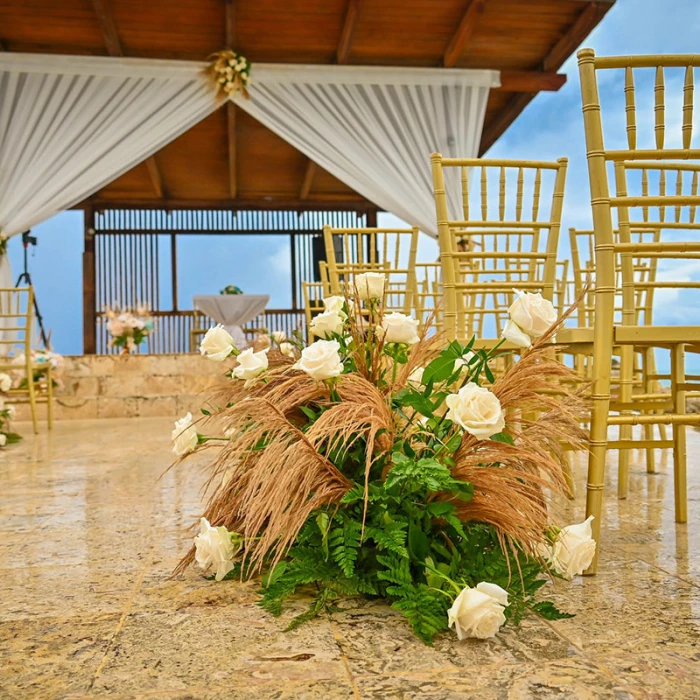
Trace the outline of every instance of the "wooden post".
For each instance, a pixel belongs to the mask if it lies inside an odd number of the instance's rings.
[[[96,354],[96,324],[97,320],[96,311],[96,281],[95,258],[94,217],[94,209],[86,208],[84,214],[84,242],[83,265],[83,354]]]
[[[177,236],[175,233],[171,233],[171,278],[172,300],[172,311],[178,311],[178,278],[177,255]]]
[[[298,301],[297,288],[298,282],[297,259],[295,242],[296,238],[294,233],[289,233],[290,245],[290,259],[291,267],[292,307],[293,311],[298,309]]]

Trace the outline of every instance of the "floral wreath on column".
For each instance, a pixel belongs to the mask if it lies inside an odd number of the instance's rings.
[[[239,53],[229,49],[227,49],[214,53],[209,58],[210,62],[204,72],[217,91],[217,97],[224,100],[239,93],[248,100],[249,96],[247,88],[249,84],[251,65],[250,61]]]

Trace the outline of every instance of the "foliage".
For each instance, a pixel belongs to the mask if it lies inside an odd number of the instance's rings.
[[[244,293],[238,286],[232,285],[227,285],[224,289],[220,290],[220,295],[239,295]]]
[[[563,435],[575,443],[579,423],[573,399],[547,391],[554,380],[570,381],[572,376],[545,346],[561,319],[504,374],[500,341],[490,351],[454,341],[440,347],[440,338],[421,337],[417,343],[386,342],[381,304],[377,299],[353,304],[346,298],[340,311],[346,320],[342,333],[330,333],[317,346],[319,352],[337,353],[328,365],[342,364],[342,375],[319,378],[271,351],[271,368],[252,386],[235,383],[220,415],[205,413],[207,420],[221,420],[224,432],[237,437],[226,440],[214,466],[212,480],[226,473],[226,484],[212,498],[204,517],[244,538],[243,577],[263,571],[261,606],[278,616],[286,600],[302,587],[316,591],[309,609],[292,621],[291,628],[335,607],[344,595],[383,598],[404,615],[418,637],[427,643],[449,626],[447,612],[459,591],[487,581],[508,591],[507,621],[516,625],[529,610],[549,620],[568,617],[549,602],[536,599],[549,571],[539,555],[551,526],[543,489],[565,489],[559,445]],[[496,432],[485,439],[452,420],[447,399],[475,387],[487,387],[502,419],[493,420]],[[192,562],[192,551],[179,567]],[[509,412],[520,417],[509,423]]]

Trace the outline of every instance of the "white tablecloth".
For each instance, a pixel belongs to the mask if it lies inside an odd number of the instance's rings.
[[[219,294],[215,295],[198,295],[194,297],[193,302],[194,307],[224,326],[231,335],[239,349],[247,347],[247,341],[241,327],[255,318],[264,311],[269,301],[269,295],[255,295],[249,294],[227,295]]]

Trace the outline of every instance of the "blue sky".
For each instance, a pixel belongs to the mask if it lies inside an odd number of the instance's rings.
[[[589,228],[591,224],[577,66],[574,55],[562,68],[569,80],[558,92],[539,94],[487,155],[493,157],[553,159],[566,155],[570,160],[560,251],[560,258],[568,254],[567,231],[569,227]],[[190,236],[179,241],[179,257],[181,262],[180,301],[184,308],[194,293],[215,293],[226,284],[235,283],[249,293],[271,293],[270,307],[289,306],[288,244],[283,238],[199,237]],[[38,247],[30,251],[29,265],[46,325],[53,329],[52,337],[55,350],[65,354],[79,354],[82,349],[82,213],[65,212],[36,227],[33,232],[39,239]],[[618,0],[600,25],[584,43],[600,54],[697,53],[700,30],[700,2],[696,0]],[[682,300],[672,294],[663,300],[656,318],[658,322],[675,323],[692,321],[700,323],[700,303],[692,289]],[[15,277],[22,269],[22,246],[17,236],[10,241],[9,250]],[[435,260],[438,249],[432,240],[421,241],[418,259]],[[601,99],[620,93],[620,84],[602,82]],[[687,278],[700,279],[700,269],[693,267],[683,271]],[[394,220],[388,215],[380,215],[380,225]]]

